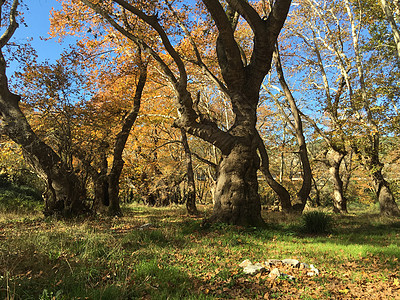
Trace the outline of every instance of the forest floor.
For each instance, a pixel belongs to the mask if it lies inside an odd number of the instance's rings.
[[[285,216],[278,212],[262,211],[268,225],[266,229],[247,228],[223,225],[215,225],[209,228],[201,228],[202,219],[187,216],[183,207],[153,208],[132,204],[124,207],[124,216],[119,218],[108,218],[98,217],[84,220],[66,221],[47,219],[37,216],[0,215],[0,299],[224,299],[400,299],[400,219],[387,219],[371,214],[351,214],[344,216],[335,216],[334,232],[328,235],[308,235],[301,233],[300,216]],[[244,274],[239,264],[247,258],[253,263],[286,258],[292,258],[308,264],[313,264],[320,272],[318,276],[309,277],[300,269],[285,270],[296,279],[288,280],[286,276],[272,279],[265,272],[254,275]],[[211,213],[211,207],[199,206],[204,215]],[[144,229],[139,226],[148,223],[152,225]]]

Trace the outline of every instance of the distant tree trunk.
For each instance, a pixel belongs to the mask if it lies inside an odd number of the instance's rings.
[[[92,176],[94,183],[94,191],[95,195],[94,204],[94,210],[102,212],[106,210],[109,205],[108,182],[107,171],[108,173],[107,148],[110,146],[106,143],[102,143],[98,150],[100,158],[100,172],[98,173],[95,169],[90,166],[90,172]]]
[[[312,181],[315,191],[315,203],[317,207],[320,207],[321,205],[320,191],[316,181],[314,177],[312,177]]]
[[[362,64],[362,57],[360,53],[359,40],[359,35],[352,9],[351,9],[349,0],[345,0],[344,3],[351,23],[353,43],[353,47],[356,60],[355,59],[358,74],[363,108],[366,112],[365,117],[366,123],[371,127],[371,131],[366,137],[366,145],[362,146],[362,154],[365,166],[371,173],[375,188],[376,195],[380,205],[380,210],[381,214],[391,216],[400,216],[400,211],[396,203],[394,196],[382,174],[383,165],[379,158],[380,144],[380,135],[382,131],[372,111],[365,82],[363,65]],[[358,113],[360,120],[363,116],[359,113]],[[380,1],[384,7],[385,1]],[[395,42],[398,43],[400,39]]]
[[[181,129],[182,141],[183,146],[184,148],[185,156],[187,171],[187,180],[188,188],[186,198],[186,206],[187,210],[190,215],[197,215],[198,211],[196,205],[196,190],[194,174],[193,170],[192,157],[188,142],[186,133],[184,129]]]
[[[400,59],[400,29],[397,24],[395,19],[394,14],[389,4],[386,0],[380,0],[380,3],[386,19],[390,25],[396,46],[396,53],[398,57],[399,61]]]
[[[270,172],[269,167],[269,157],[267,152],[263,140],[258,135],[259,143],[258,149],[260,154],[261,160],[261,165],[260,169],[265,177],[268,184],[274,191],[277,195],[281,206],[283,211],[288,212],[292,212],[291,198],[289,193],[280,183],[275,180]]]
[[[292,94],[284,76],[283,70],[279,54],[278,43],[276,43],[276,49],[274,53],[275,59],[275,64],[279,80],[280,83],[286,98],[287,99],[293,116],[294,124],[292,122],[288,122],[293,126],[299,147],[299,154],[303,172],[302,173],[302,177],[303,181],[302,186],[297,195],[296,203],[292,207],[297,211],[302,212],[305,206],[311,190],[312,182],[312,173],[307,150],[306,143],[303,131],[303,126],[301,118],[300,113],[297,107],[296,102]]]
[[[139,73],[139,77],[133,101],[133,106],[125,118],[121,129],[116,138],[114,146],[113,159],[112,167],[108,176],[108,184],[109,204],[108,213],[111,215],[121,215],[122,213],[120,208],[119,189],[119,181],[122,171],[124,165],[124,161],[122,157],[123,151],[124,149],[131,130],[140,110],[141,99],[147,78],[147,64],[142,61],[140,47],[138,57],[140,58]]]
[[[14,0],[12,4],[9,16],[10,23],[0,39],[0,129],[11,139],[22,147],[25,156],[46,184],[45,201],[45,206],[44,215],[50,215],[73,216],[87,212],[86,206],[84,205],[85,193],[76,174],[64,164],[59,156],[47,145],[36,136],[19,107],[20,96],[10,92],[6,72],[6,68],[7,64],[3,55],[2,50],[14,33],[18,25],[16,20],[18,1]],[[4,1],[0,2],[0,8],[2,8]]]
[[[364,150],[364,164],[371,173],[377,200],[378,200],[380,207],[380,214],[387,216],[400,216],[400,210],[395,200],[393,193],[390,188],[389,183],[385,179],[382,173],[383,165],[379,158],[379,149],[380,139],[377,133],[372,137],[370,137],[370,148]]]
[[[347,213],[347,200],[344,195],[343,182],[340,175],[340,167],[344,157],[346,153],[338,151],[331,149],[326,153],[326,162],[328,166],[332,181],[333,185],[333,205],[335,213]]]
[[[372,173],[374,185],[376,196],[380,205],[380,213],[385,216],[391,216],[400,217],[400,211],[389,185],[389,184],[384,178],[380,169]]]

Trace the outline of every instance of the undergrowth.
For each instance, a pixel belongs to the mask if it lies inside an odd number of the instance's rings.
[[[219,224],[207,228],[201,227],[202,219],[187,216],[183,207],[152,208],[136,205],[130,205],[124,208],[124,216],[120,218],[97,218],[72,222],[56,220],[24,219],[12,220],[0,219],[0,299],[241,299],[353,299],[357,297],[391,299],[396,299],[399,292],[400,220],[383,219],[378,216],[352,215],[335,217],[335,231],[327,235],[303,235],[301,229],[301,217],[293,216],[286,217],[280,213],[265,213],[266,229],[247,228]],[[238,265],[246,258],[254,262],[292,257],[320,269],[320,276],[310,277],[296,273],[296,282],[281,279],[273,281],[262,274],[251,276],[244,274]],[[140,225],[151,223],[149,228],[141,230]],[[208,207],[201,207],[203,213]]]

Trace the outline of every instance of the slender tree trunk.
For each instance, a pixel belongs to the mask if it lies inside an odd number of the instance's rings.
[[[261,165],[260,169],[265,177],[267,182],[277,195],[279,199],[282,210],[286,212],[292,212],[291,198],[289,192],[279,183],[275,180],[270,172],[269,167],[269,157],[267,152],[263,141],[259,135],[258,136],[259,145],[258,148],[261,159]]]
[[[184,129],[181,129],[182,141],[184,149],[187,169],[187,180],[188,188],[186,198],[186,204],[187,212],[191,215],[197,215],[198,211],[196,205],[196,190],[194,174],[193,170],[192,157],[188,142],[186,133]]]
[[[339,152],[332,149],[326,155],[327,162],[333,185],[333,205],[335,213],[347,213],[347,200],[344,195],[343,184],[340,174],[340,166],[346,154]]]
[[[94,189],[95,197],[93,206],[95,211],[104,212],[109,205],[109,197],[108,188],[109,186],[107,173],[108,171],[108,164],[106,150],[108,147],[108,145],[104,143],[98,151],[100,155],[100,170],[99,174],[92,166],[89,166],[91,172],[90,173],[92,177],[94,184]]]
[[[392,31],[392,35],[393,35],[396,46],[396,52],[397,56],[400,61],[400,30],[396,22],[393,11],[390,7],[389,3],[385,0],[380,0],[380,3],[385,16],[391,27]]]
[[[314,177],[312,177],[312,181],[315,191],[315,203],[317,207],[320,207],[321,205],[320,191],[316,181]]]
[[[305,206],[311,190],[312,182],[312,173],[307,150],[306,143],[303,131],[303,126],[299,110],[298,109],[294,98],[285,79],[281,62],[278,48],[278,44],[276,42],[276,49],[274,53],[275,59],[275,63],[278,76],[281,86],[284,92],[285,96],[288,101],[292,114],[294,122],[293,126],[299,147],[299,154],[303,172],[302,173],[302,177],[303,181],[302,186],[297,195],[296,203],[292,207],[297,211],[302,212]],[[293,124],[290,121],[289,124]]]
[[[124,120],[121,130],[117,135],[115,142],[113,156],[113,164],[108,177],[108,183],[109,205],[108,211],[110,215],[121,215],[122,213],[120,208],[119,189],[119,181],[122,171],[124,165],[124,161],[122,157],[123,151],[124,149],[131,130],[135,122],[139,112],[142,94],[144,89],[147,78],[147,64],[142,61],[139,66],[140,69],[138,81],[133,101],[133,106]],[[138,55],[141,61],[141,58],[140,46]]]

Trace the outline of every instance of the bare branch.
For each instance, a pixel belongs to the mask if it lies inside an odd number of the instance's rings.
[[[0,49],[1,49],[6,45],[13,35],[18,27],[18,24],[16,20],[17,12],[17,10],[19,2],[18,0],[13,0],[13,1],[9,16],[9,25],[6,30],[0,38]],[[2,1],[1,6],[5,3]]]

